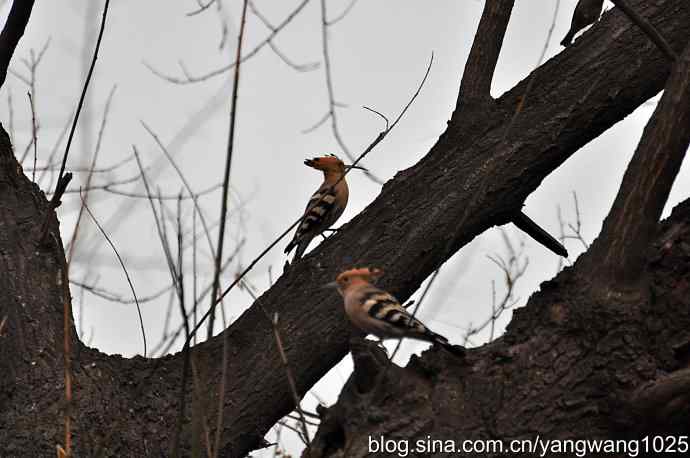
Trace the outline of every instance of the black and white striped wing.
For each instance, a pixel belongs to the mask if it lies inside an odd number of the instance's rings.
[[[333,189],[318,189],[311,197],[305,210],[304,216],[297,230],[296,238],[299,238],[301,235],[314,232],[321,232],[329,227],[333,220],[336,205],[336,195]]]
[[[363,306],[370,317],[380,324],[381,330],[385,329],[389,333],[391,337],[400,336],[416,337],[425,340],[433,339],[434,335],[425,325],[415,318],[390,294],[381,290],[375,290],[367,293],[363,299]]]

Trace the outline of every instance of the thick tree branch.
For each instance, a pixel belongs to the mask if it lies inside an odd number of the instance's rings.
[[[4,84],[12,56],[20,39],[23,35],[32,11],[34,0],[13,0],[11,9],[6,23],[0,35],[0,89]]]
[[[678,57],[671,47],[653,25],[643,17],[637,13],[635,9],[630,6],[625,0],[612,0],[612,2],[626,14],[634,23],[638,25],[643,32],[646,33],[651,40],[667,57],[673,61],[677,60]]]
[[[474,103],[485,104],[491,99],[490,90],[494,73],[515,0],[486,0],[484,8],[470,53],[463,73],[458,100],[458,107],[462,109],[461,105]]]
[[[588,256],[592,266],[593,278],[610,288],[621,287],[637,288],[643,270],[646,251],[668,197],[670,190],[690,144],[690,59],[690,46],[688,46],[674,66],[662,97],[646,127],[637,149],[627,169],[612,208],[604,222],[600,236],[593,245]]]

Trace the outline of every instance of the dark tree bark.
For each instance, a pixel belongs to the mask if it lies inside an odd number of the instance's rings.
[[[475,112],[483,112],[481,123],[465,122],[463,95],[445,133],[418,164],[397,174],[365,210],[286,273],[258,301],[268,313],[279,312],[284,347],[300,393],[304,393],[349,351],[350,330],[338,296],[319,287],[352,264],[379,266],[387,272],[380,284],[405,301],[428,275],[473,238],[493,226],[507,223],[541,181],[575,152],[664,88],[672,64],[625,15],[614,9],[574,44],[533,72],[530,95],[525,100],[526,80],[495,100],[490,98],[486,81],[463,81]],[[647,259],[655,295],[648,301],[590,294],[591,278],[577,268],[568,269],[554,281],[546,282],[525,308],[518,310],[505,338],[469,353],[467,364],[459,364],[431,351],[407,368],[391,368],[401,381],[391,389],[407,393],[367,418],[355,396],[348,400],[348,387],[338,405],[329,411],[312,453],[328,455],[343,444],[357,451],[367,427],[378,418],[384,427],[448,435],[463,431],[474,437],[523,437],[538,432],[555,437],[576,430],[601,435],[613,431],[610,414],[636,396],[639,408],[657,399],[678,399],[677,391],[660,381],[650,387],[642,384],[655,378],[657,370],[676,369],[669,342],[688,338],[687,261],[688,210],[686,205],[656,231],[658,246]],[[169,454],[175,428],[183,359],[179,353],[156,361],[105,355],[80,343],[71,325],[74,401],[67,407],[63,400],[63,305],[69,302],[64,257],[56,220],[51,214],[50,245],[37,246],[38,233],[48,211],[48,201],[22,173],[3,130],[0,143],[0,314],[8,320],[0,338],[0,443],[6,456],[43,456],[62,440],[62,416],[68,407],[74,423],[75,456],[154,456]],[[221,335],[192,349],[193,366],[203,380],[219,380],[223,336],[228,339],[229,353],[221,456],[241,456],[261,445],[261,438],[276,421],[295,408],[270,324],[256,303]],[[685,0],[640,1],[630,2],[664,37],[679,55],[690,38],[690,3]],[[490,79],[510,11],[512,1],[487,0],[482,26],[495,35],[477,36],[466,72],[480,64],[475,78]],[[195,391],[190,383],[186,398],[212,419],[217,403],[217,385]],[[397,416],[403,400],[427,392],[414,415]],[[202,439],[187,417],[182,432],[185,450]],[[683,383],[684,377],[673,377],[669,384]],[[330,428],[332,440],[323,441]]]
[[[322,413],[321,427],[306,457],[344,456],[369,457],[371,439],[405,440],[412,444],[429,437],[441,440],[494,439],[509,440],[533,440],[537,434],[549,439],[638,439],[651,434],[687,434],[690,421],[690,368],[685,355],[674,352],[674,346],[687,349],[690,338],[690,198],[676,207],[666,222],[657,223],[690,141],[690,44],[673,70],[662,98],[648,124],[600,234],[585,255],[551,281],[544,282],[525,307],[517,310],[504,336],[472,352],[467,365],[460,365],[443,351],[429,351],[403,368],[367,356],[378,351],[373,344],[364,349],[352,348],[356,368],[335,406]],[[362,384],[363,378],[377,382]],[[377,385],[386,389],[365,389]]]
[[[469,353],[467,365],[460,365],[444,351],[429,350],[420,357],[413,357],[405,369],[394,365],[388,368],[384,379],[378,381],[386,390],[366,392],[357,385],[358,371],[375,380],[386,364],[374,369],[355,366],[355,373],[344,387],[337,403],[322,413],[321,426],[306,457],[363,457],[368,455],[369,438],[415,441],[429,437],[443,440],[489,439],[510,440],[533,440],[538,435],[544,439],[640,439],[646,434],[688,434],[690,413],[690,369],[674,357],[672,345],[690,340],[690,199],[675,208],[670,218],[656,227],[654,242],[644,261],[650,276],[651,300],[631,301],[614,296],[602,297],[581,263],[566,269],[553,280],[544,282],[525,307],[516,310],[506,333],[495,341]],[[377,453],[381,457],[398,455]],[[429,455],[410,453],[411,457]]]

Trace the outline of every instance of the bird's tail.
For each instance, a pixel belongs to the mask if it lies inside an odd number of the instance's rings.
[[[434,344],[438,345],[442,348],[455,356],[462,358],[465,356],[465,350],[462,346],[450,344],[446,338],[438,334],[429,331],[429,335],[430,339]]]
[[[574,34],[571,29],[565,36],[561,42],[560,41],[561,46],[566,47],[570,46],[572,44],[572,40],[574,36]]]
[[[286,254],[289,254],[291,250],[295,247],[296,243],[296,239],[294,237],[289,243],[284,250],[285,255]]]
[[[308,240],[303,240],[297,243],[297,248],[295,254],[293,258],[293,263],[297,260],[301,259],[302,256],[308,245],[310,241],[310,239]]]

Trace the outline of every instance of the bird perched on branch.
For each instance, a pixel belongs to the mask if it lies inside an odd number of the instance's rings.
[[[598,20],[603,6],[603,0],[579,0],[576,6],[572,17],[570,29],[560,44],[565,47],[571,46],[574,35],[584,28]]]
[[[337,288],[344,301],[345,312],[352,324],[363,331],[377,336],[383,339],[400,338],[406,337],[429,342],[440,346],[456,356],[464,356],[464,351],[463,347],[451,345],[446,338],[433,332],[420,321],[412,316],[399,302],[394,296],[374,286],[371,282],[383,274],[382,269],[372,268],[356,268],[342,272],[337,276],[336,281],[325,286]]]
[[[351,165],[346,165],[337,156],[333,154],[305,160],[303,164],[322,171],[324,175],[324,181],[314,194],[310,198],[302,218],[293,238],[284,250],[287,255],[293,248],[297,246],[293,261],[300,259],[312,239],[330,228],[342,214],[347,204],[349,195],[348,186],[344,176],[345,172],[351,168],[366,170],[362,167]]]

